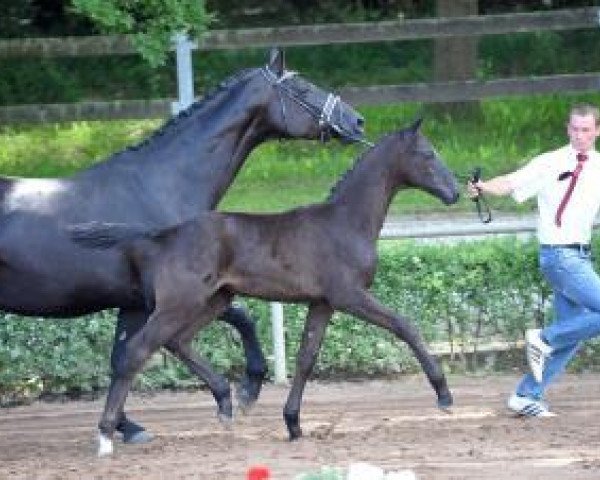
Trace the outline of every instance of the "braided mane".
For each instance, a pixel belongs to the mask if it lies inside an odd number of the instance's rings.
[[[257,70],[256,68],[248,68],[239,71],[222,81],[215,87],[208,92],[199,100],[194,102],[188,107],[169,119],[149,136],[138,143],[127,147],[123,150],[112,155],[112,157],[119,156],[127,152],[136,151],[154,143],[159,139],[172,132],[177,130],[183,122],[201,111],[216,97],[222,92],[230,89],[234,87]]]

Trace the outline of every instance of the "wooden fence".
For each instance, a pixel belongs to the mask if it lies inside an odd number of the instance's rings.
[[[249,47],[288,46],[394,41],[449,37],[598,28],[600,24],[600,8],[590,7],[542,12],[409,20],[345,24],[328,24],[304,26],[239,30],[213,30],[194,47],[201,50],[240,49]],[[572,74],[476,81],[447,82],[343,88],[340,92],[344,99],[354,104],[378,104],[408,101],[441,102],[472,100],[495,96],[518,95],[539,93],[587,91],[600,90],[600,73]],[[165,117],[171,113],[172,99],[85,102],[70,104],[25,105],[0,107],[0,123]],[[88,37],[0,40],[0,57],[40,56],[44,57],[67,56],[122,55],[135,53],[127,36],[95,36]]]

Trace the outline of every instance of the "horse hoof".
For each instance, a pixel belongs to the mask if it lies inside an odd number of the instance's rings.
[[[238,407],[243,414],[248,414],[254,405],[255,404],[255,400],[251,398],[247,389],[242,385],[240,384],[236,386],[236,396]]]
[[[140,431],[133,433],[129,435],[123,435],[123,442],[126,444],[132,444],[137,445],[150,443],[154,439],[153,435],[145,430],[140,430]]]
[[[148,432],[140,425],[130,420],[125,419],[118,425],[116,430],[123,434],[123,442],[126,444],[145,444],[151,442],[154,438],[152,434]]]
[[[112,455],[113,451],[113,443],[111,439],[103,434],[100,434],[98,440],[99,442],[97,455],[100,457],[104,457]]]
[[[447,413],[451,413],[452,412],[451,408],[453,404],[453,400],[451,395],[446,395],[448,396],[441,396],[439,397],[437,402],[438,408]]]
[[[260,393],[262,385],[263,376],[261,373],[260,375],[248,375],[244,377],[240,383],[236,385],[236,398],[238,402],[238,406],[243,413],[247,415],[256,402]]]
[[[225,429],[230,430],[233,428],[233,417],[230,415],[225,414],[221,413],[218,413],[218,418],[221,424]]]

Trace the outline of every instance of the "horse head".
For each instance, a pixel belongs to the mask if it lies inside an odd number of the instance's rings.
[[[271,125],[279,131],[281,137],[288,137],[314,139],[319,137],[323,142],[332,137],[345,141],[364,141],[364,119],[359,113],[333,93],[327,92],[308,81],[293,71],[286,70],[283,51],[279,49],[272,49],[268,63],[262,68],[261,72],[269,87],[265,112]]]
[[[420,128],[423,119],[418,119],[409,127],[399,132],[399,136],[402,161],[397,164],[401,170],[398,173],[402,183],[410,187],[421,189],[440,199],[446,205],[457,203],[459,196],[458,181],[448,168],[428,139],[421,133]]]

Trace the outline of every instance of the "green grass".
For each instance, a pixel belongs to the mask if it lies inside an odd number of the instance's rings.
[[[423,129],[451,169],[460,175],[467,175],[475,165],[481,166],[485,177],[513,170],[537,153],[560,146],[566,142],[565,122],[569,107],[573,102],[584,101],[600,104],[600,94],[570,95],[564,94],[488,100],[481,103],[481,111],[470,118],[456,119],[424,113]],[[323,200],[340,175],[351,166],[364,147],[355,145],[345,146],[335,142],[324,144],[306,141],[286,141],[263,144],[253,152],[220,205],[221,209],[251,211],[279,211],[304,204]],[[0,174],[29,177],[56,177],[68,175],[105,158],[110,154],[140,141],[162,123],[155,120],[139,121],[83,122],[37,126],[5,126],[0,129]],[[367,122],[367,136],[374,141],[384,134],[407,125],[428,108],[417,103],[388,106],[359,108]],[[419,192],[405,192],[397,197],[390,209],[393,214],[448,210],[436,200]],[[517,208],[510,199],[493,199],[493,208],[508,210]],[[470,210],[472,206],[470,201],[464,199],[451,210]]]

